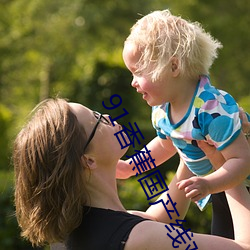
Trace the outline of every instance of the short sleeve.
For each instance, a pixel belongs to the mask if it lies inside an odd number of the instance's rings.
[[[160,106],[155,106],[152,108],[152,112],[151,116],[152,124],[154,128],[156,131],[157,136],[158,136],[162,139],[167,139],[170,134],[168,132],[172,130],[171,125],[166,117],[167,117],[167,104],[165,104]]]
[[[161,138],[162,139],[167,139],[166,135],[165,135],[158,131],[156,131],[157,136]]]
[[[241,129],[241,122],[239,116],[239,111],[238,106],[232,96],[224,91],[218,90],[212,93],[212,95],[210,91],[210,97],[206,99],[203,99],[204,103],[199,110],[198,115],[198,122],[202,133],[210,144],[213,144],[218,150],[222,150],[232,143],[236,139],[240,133]],[[199,97],[202,98],[202,96]]]

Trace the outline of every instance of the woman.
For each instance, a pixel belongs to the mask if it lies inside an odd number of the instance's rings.
[[[158,220],[169,222],[168,216],[163,206],[153,206],[140,216],[128,213],[119,200],[116,183],[116,166],[118,161],[127,150],[121,148],[114,134],[122,128],[119,124],[112,125],[107,117],[76,103],[68,103],[62,99],[50,99],[43,102],[36,108],[32,117],[25,127],[20,132],[15,140],[13,156],[15,172],[15,198],[17,219],[22,230],[22,236],[28,239],[34,245],[42,245],[57,242],[65,242],[66,249],[105,249],[112,250],[123,249],[127,250],[134,249],[173,249],[173,240],[167,236],[166,226]],[[200,249],[250,249],[250,241],[247,229],[250,222],[250,201],[246,190],[242,185],[227,191],[227,195],[235,227],[235,241],[219,237],[199,234],[194,234],[192,239]],[[188,201],[182,199],[186,194],[182,191],[177,189],[176,184],[179,178],[178,173],[169,186],[169,193],[173,201],[177,202],[180,219],[184,216]],[[187,249],[187,245],[180,244],[178,249]],[[178,237],[177,233],[173,230],[172,237]],[[167,194],[163,194],[160,198],[165,199]],[[184,208],[179,210],[182,204]]]

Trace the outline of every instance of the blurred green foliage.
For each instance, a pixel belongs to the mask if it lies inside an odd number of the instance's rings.
[[[174,14],[181,15],[185,18],[201,22],[206,30],[222,42],[224,46],[211,71],[211,77],[214,85],[231,93],[243,108],[250,112],[250,90],[248,80],[250,76],[249,66],[250,62],[249,52],[250,34],[248,26],[250,22],[250,6],[248,0],[207,1],[195,0],[178,1],[162,0],[139,0],[135,1],[93,0],[0,0],[0,7],[0,153],[0,183],[1,187],[0,194],[1,219],[0,226],[0,249],[29,249],[23,247],[23,241],[19,240],[17,225],[10,215],[14,213],[12,190],[12,181],[6,183],[8,172],[12,170],[10,162],[12,141],[25,119],[30,110],[41,100],[48,97],[58,95],[80,103],[102,112],[107,112],[102,105],[102,101],[108,104],[110,96],[114,94],[120,95],[123,100],[121,108],[126,108],[129,112],[129,116],[123,118],[120,122],[124,124],[136,121],[145,137],[145,143],[151,140],[155,135],[150,122],[150,109],[141,98],[130,86],[131,76],[123,64],[121,54],[124,40],[129,33],[129,29],[139,17],[157,9],[169,8]],[[145,195],[134,177],[129,180],[119,182],[120,194],[125,206],[131,209],[145,209],[147,205]],[[211,208],[201,214],[193,203],[187,216],[187,220],[192,230],[202,232],[209,232],[211,213]],[[161,171],[168,174],[170,170],[174,172],[179,160],[176,158],[161,167]],[[110,112],[112,116],[121,115],[121,110],[117,109]],[[132,149],[127,154],[131,155]]]
[[[0,171],[0,209],[0,249],[13,250],[29,250],[34,249],[28,242],[21,239],[20,234],[20,230],[16,221],[14,208],[13,203],[13,171]]]

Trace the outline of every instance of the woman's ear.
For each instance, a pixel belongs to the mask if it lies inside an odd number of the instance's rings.
[[[171,69],[174,77],[177,77],[179,75],[180,71],[179,66],[179,62],[178,58],[174,57],[172,58],[170,64],[171,62]]]
[[[90,170],[93,169],[97,168],[95,160],[93,157],[87,155],[83,155],[82,157],[82,161],[83,160],[86,165],[87,163],[87,165]]]

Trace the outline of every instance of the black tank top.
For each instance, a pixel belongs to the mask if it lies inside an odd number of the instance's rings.
[[[85,207],[84,214],[82,221],[79,227],[74,230],[70,235],[66,243],[66,249],[69,250],[123,250],[126,242],[131,231],[135,225],[145,220],[144,218],[124,212],[116,211],[108,209],[97,208],[91,207]]]

